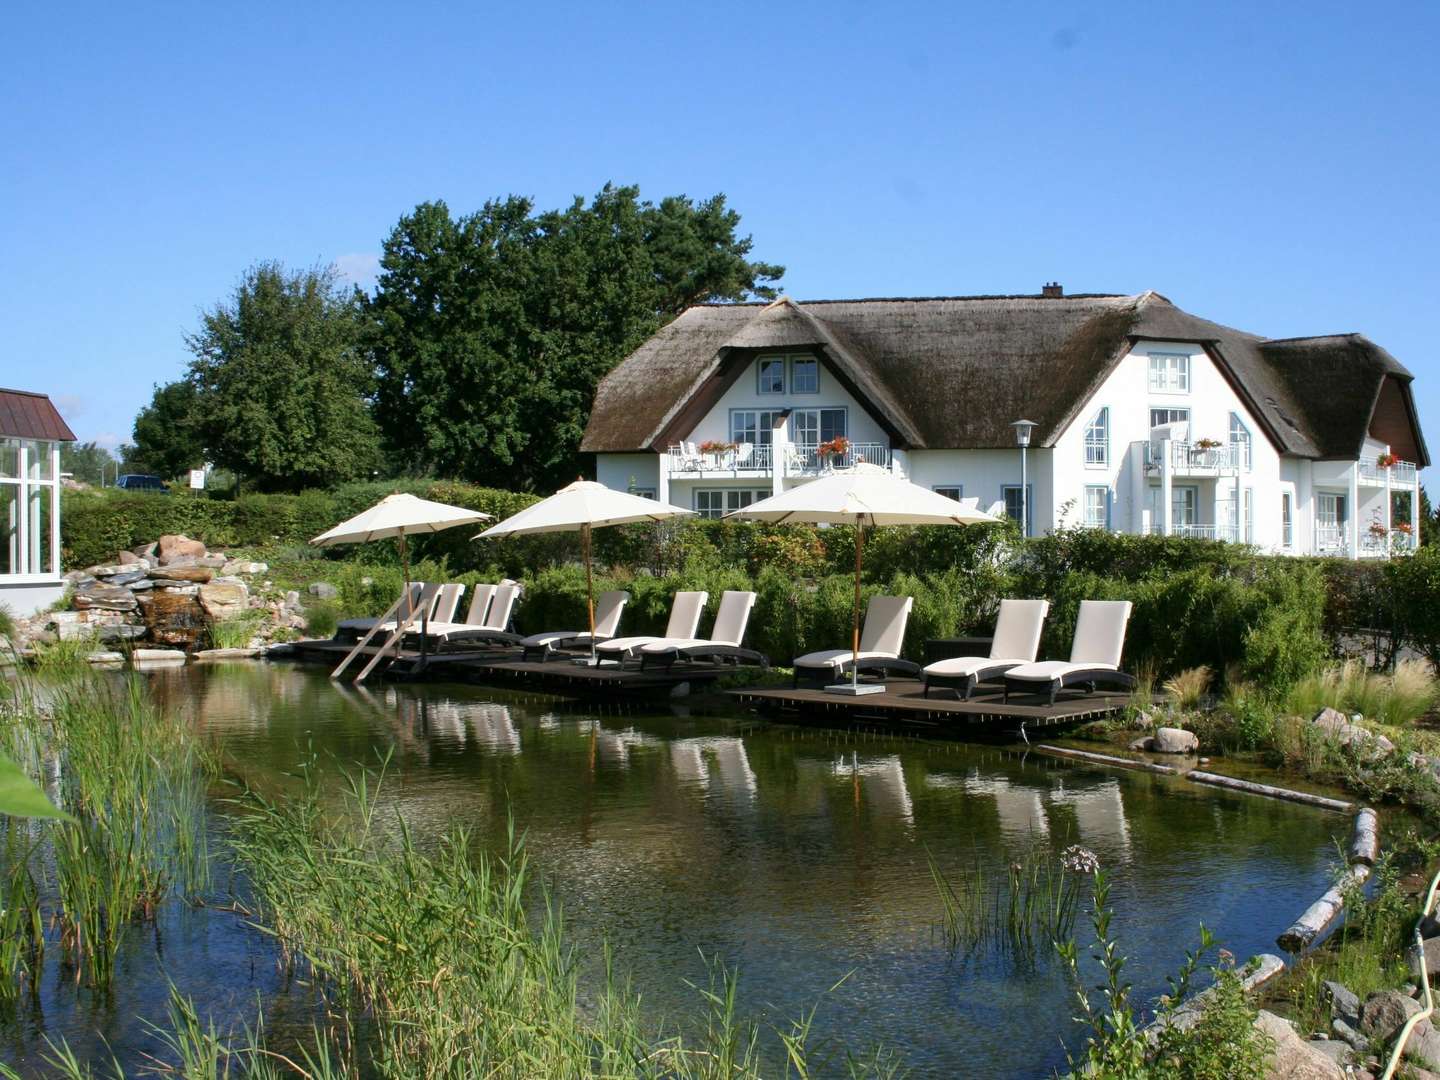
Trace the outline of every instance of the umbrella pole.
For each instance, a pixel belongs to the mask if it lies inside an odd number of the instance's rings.
[[[591,526],[584,523],[581,527],[581,536],[582,550],[586,574],[588,621],[590,648],[590,666],[595,666],[596,662],[595,621],[592,564],[591,545]]]
[[[852,631],[852,688],[858,688],[858,658],[860,634],[861,578],[862,569],[863,519],[857,517],[856,528],[855,573]]]

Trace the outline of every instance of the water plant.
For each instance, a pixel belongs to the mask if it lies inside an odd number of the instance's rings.
[[[235,649],[247,647],[255,635],[261,620],[258,613],[248,612],[243,614],[209,622],[208,633],[212,647],[218,649]]]
[[[942,905],[941,931],[948,948],[970,950],[990,942],[1032,959],[1042,947],[1067,938],[1072,931],[1083,889],[1081,882],[1095,864],[1095,855],[1076,845],[1066,849],[1059,858],[1037,842],[1008,867],[1005,877],[997,879],[980,864],[950,879],[927,849],[927,862]]]

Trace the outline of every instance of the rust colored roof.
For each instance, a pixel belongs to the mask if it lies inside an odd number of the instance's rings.
[[[65,441],[76,441],[76,437],[47,396],[33,392],[0,388],[0,437]]]

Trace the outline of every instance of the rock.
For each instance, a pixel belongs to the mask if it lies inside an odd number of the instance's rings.
[[[217,649],[201,650],[194,654],[194,658],[198,661],[220,661],[240,659],[248,659],[261,655],[265,650],[258,648],[229,648],[225,649]]]
[[[93,577],[102,578],[107,578],[133,571],[131,566],[116,564],[100,564],[86,568],[85,573]]]
[[[110,651],[97,651],[89,654],[86,658],[87,662],[93,665],[122,665],[125,659],[123,653]]]
[[[1192,753],[1198,749],[1198,737],[1192,732],[1177,728],[1158,727],[1153,735],[1153,748],[1156,752],[1176,754]]]
[[[182,596],[197,596],[201,587],[199,583],[158,579],[153,582],[155,588],[169,595]]]
[[[145,636],[147,632],[146,626],[126,623],[101,626],[95,631],[95,638],[104,643],[127,642],[137,640]]]
[[[1410,1016],[1420,1011],[1420,1006],[1416,1001],[1395,990],[1382,990],[1371,994],[1361,1006],[1359,1028],[1362,1033],[1374,1038],[1387,1039],[1393,1036]]]
[[[1427,1019],[1417,1024],[1406,1043],[1403,1056],[1406,1060],[1418,1062],[1433,1068],[1440,1067],[1440,1031],[1436,1030],[1432,1023]],[[1412,1077],[1415,1071],[1411,1069]]]
[[[1134,740],[1128,744],[1128,749],[1132,751],[1147,751],[1151,750],[1153,741],[1151,737],[1145,736]]]
[[[1311,723],[1340,745],[1373,754],[1377,753],[1388,754],[1393,753],[1395,746],[1387,737],[1373,733],[1357,724],[1351,722],[1335,709],[1327,707],[1317,714]]]
[[[1323,995],[1329,1001],[1333,1015],[1342,1019],[1352,1026],[1358,1024],[1361,1005],[1359,997],[1342,984],[1334,981],[1325,981],[1322,988]]]
[[[167,663],[182,664],[186,661],[186,654],[178,649],[154,648],[142,648],[133,650],[131,657],[133,664],[163,664]]]
[[[155,587],[155,582],[148,578],[131,583],[126,586],[133,592],[149,591]]]
[[[195,565],[162,565],[151,572],[151,576],[157,580],[167,580],[202,583],[210,581],[216,575],[213,568]]]
[[[1369,1040],[1343,1019],[1337,1017],[1332,1020],[1331,1030],[1337,1037],[1355,1049],[1361,1051],[1368,1049]]]
[[[1423,961],[1424,975],[1430,978],[1432,984],[1438,981],[1436,976],[1440,976],[1440,938],[1425,938],[1423,945]],[[1422,958],[1413,946],[1408,951],[1407,956],[1411,973],[1417,980],[1421,979]]]
[[[334,586],[326,582],[315,582],[310,585],[307,590],[310,595],[322,599],[333,599],[339,596],[339,590]]]
[[[1312,1050],[1325,1056],[1343,1069],[1353,1058],[1353,1049],[1346,1043],[1340,1040],[1320,1039],[1312,1039],[1306,1045]]]
[[[1254,1026],[1274,1041],[1273,1052],[1267,1060],[1266,1080],[1345,1080],[1345,1072],[1327,1054],[1315,1049],[1298,1035],[1288,1022],[1272,1013],[1261,1009]]]
[[[265,573],[268,569],[268,563],[234,559],[226,561],[223,566],[222,573],[226,576],[232,576],[238,574],[251,575]]]
[[[242,581],[234,578],[216,578],[200,586],[198,595],[201,606],[212,620],[224,620],[241,614],[248,609],[249,589]]]
[[[300,593],[294,589],[286,592],[284,597],[283,608],[288,611],[297,612],[301,610]]]
[[[143,569],[136,569],[136,570],[111,576],[108,580],[106,584],[128,586],[146,579],[148,575],[148,571]]]
[[[138,557],[146,559],[153,564],[157,556],[158,543],[152,542],[147,544],[143,544],[131,549],[131,552]]]
[[[134,595],[128,588],[97,583],[90,583],[77,588],[74,599],[75,607],[80,610],[95,608],[122,611],[133,610],[137,605]]]
[[[121,566],[129,566],[140,565],[148,568],[149,560],[130,551],[121,551],[118,555],[118,561]]]
[[[201,566],[219,570],[224,567],[229,560],[222,554],[207,554],[194,559],[193,565]]]
[[[64,574],[62,580],[68,584],[77,586],[91,582],[95,580],[92,576],[85,571],[75,570]]]
[[[158,553],[161,564],[169,564],[173,559],[189,557],[196,558],[205,556],[207,552],[203,542],[180,535],[169,534],[161,537],[158,542]]]

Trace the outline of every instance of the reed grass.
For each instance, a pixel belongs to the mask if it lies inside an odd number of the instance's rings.
[[[1360,661],[1351,659],[1303,679],[1291,690],[1286,703],[1290,711],[1309,718],[1327,706],[1346,713],[1359,713],[1368,718],[1393,726],[1408,726],[1423,717],[1434,705],[1440,693],[1440,686],[1428,662],[1416,659],[1404,660],[1397,664],[1393,674],[1372,672]]]
[[[1199,707],[1204,700],[1213,679],[1213,673],[1210,667],[1202,665],[1176,673],[1163,683],[1163,688],[1171,697],[1173,702],[1177,707],[1187,710]]]
[[[942,905],[941,933],[949,948],[969,952],[988,945],[1008,949],[1021,956],[1031,957],[1070,936],[1085,887],[1084,876],[1067,870],[1061,858],[1037,842],[1000,877],[979,863],[954,877],[947,876],[927,849],[927,862]]]
[[[207,629],[212,649],[236,649],[248,647],[255,635],[261,620],[260,615],[253,613],[248,613],[226,619],[210,621]]]
[[[678,1078],[812,1075],[819,1055],[808,1044],[810,1017],[804,1014],[779,1033],[782,1067],[765,1068],[760,1027],[738,1014],[736,974],[712,963],[709,984],[695,987],[702,1007],[677,1031],[656,1025],[605,954],[606,979],[581,1008],[578,957],[567,937],[561,912],[541,888],[536,916],[529,914],[532,887],[525,849],[512,830],[501,855],[473,854],[470,836],[458,828],[422,852],[402,822],[379,810],[383,774],[347,776],[343,812],[322,801],[311,773],[302,793],[277,801],[249,795],[234,825],[234,848],[252,886],[257,924],[273,935],[284,955],[323,995],[338,1026],[324,1035],[316,1051],[346,1076],[360,1070],[396,1078],[585,1076]],[[892,1076],[896,1066],[882,1053],[846,1060],[853,1076]]]

